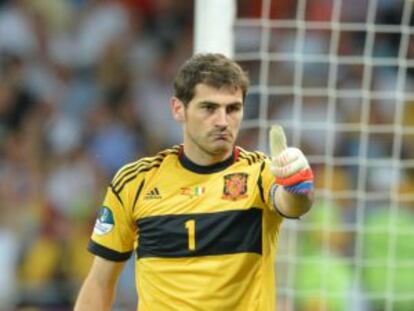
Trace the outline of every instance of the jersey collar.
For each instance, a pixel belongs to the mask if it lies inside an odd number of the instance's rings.
[[[205,166],[199,165],[190,160],[184,153],[182,144],[181,144],[178,159],[179,157],[179,161],[183,167],[195,173],[202,174],[206,174],[215,173],[221,171],[225,169],[234,163],[238,158],[239,150],[238,146],[234,148],[233,152],[229,158],[221,162],[210,165]]]

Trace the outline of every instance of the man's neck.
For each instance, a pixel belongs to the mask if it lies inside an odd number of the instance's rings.
[[[232,153],[225,159],[221,157],[217,161],[209,160],[211,161],[199,162],[197,163],[190,159],[185,152],[182,145],[179,156],[179,160],[182,166],[190,171],[200,174],[209,174],[218,172],[223,170],[230,166],[234,163],[237,158],[238,152],[235,148],[233,153]],[[202,162],[204,164],[198,164]]]
[[[196,146],[192,147],[189,146],[184,143],[183,146],[183,151],[186,157],[193,162],[198,165],[205,166],[207,166],[222,162],[228,159],[232,156],[233,150],[231,150],[228,152],[216,155],[212,154],[209,153]]]

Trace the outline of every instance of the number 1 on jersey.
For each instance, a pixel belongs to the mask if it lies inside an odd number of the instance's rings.
[[[192,219],[185,222],[185,228],[187,229],[188,235],[188,248],[190,251],[194,251],[196,249],[195,232],[195,220]]]

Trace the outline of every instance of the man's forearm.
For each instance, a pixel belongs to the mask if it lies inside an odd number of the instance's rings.
[[[275,207],[279,210],[279,212],[285,216],[295,218],[299,217],[309,211],[313,203],[314,199],[314,193],[315,192],[311,191],[305,194],[299,193],[294,193],[286,191],[283,186],[279,186],[277,189],[273,198]]]
[[[110,284],[107,286],[103,286],[96,280],[93,277],[89,276],[85,281],[81,289],[75,305],[74,311],[89,311],[93,310],[108,311],[111,309],[114,299],[116,290],[115,284]]]

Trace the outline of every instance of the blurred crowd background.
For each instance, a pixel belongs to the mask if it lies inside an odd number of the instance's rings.
[[[168,105],[174,75],[180,64],[193,53],[193,1],[149,0],[0,0],[0,311],[29,310],[69,311],[77,291],[89,268],[92,259],[85,249],[107,184],[116,170],[125,163],[181,142],[180,129],[170,116]],[[332,48],[333,33],[331,27],[303,31],[303,46],[297,47],[298,25],[270,28],[267,51],[280,55],[263,66],[263,60],[252,55],[262,50],[263,23],[253,27],[236,23],[236,57],[251,76],[253,88],[247,99],[245,116],[248,126],[242,131],[239,145],[256,150],[262,130],[259,119],[278,120],[286,128],[289,140],[304,150],[315,169],[318,200],[313,212],[296,227],[289,227],[281,247],[279,280],[280,310],[373,311],[411,311],[414,304],[414,181],[414,66],[404,60],[412,60],[414,55],[413,16],[406,30],[400,27],[404,10],[412,8],[404,1],[378,0],[373,24],[395,26],[394,31],[372,32],[362,29],[341,31],[334,52]],[[303,16],[298,13],[298,0],[273,0],[266,17],[275,20],[329,22],[332,18],[333,0],[308,0]],[[341,22],[366,24],[371,0],[343,0],[341,11]],[[134,269],[130,261],[122,277],[117,305],[118,310],[135,310]],[[263,17],[262,1],[238,0],[238,19]],[[409,32],[406,51],[401,54],[402,30]],[[353,62],[338,64],[340,57],[353,58]],[[329,70],[336,64],[336,75]],[[338,58],[328,61],[333,52]],[[268,70],[268,75],[263,79],[263,70]]]
[[[85,250],[97,212],[107,186],[115,171],[123,164],[180,142],[180,129],[171,118],[168,107],[174,73],[183,60],[192,55],[193,1],[145,0],[14,0],[0,2],[0,270],[0,310],[11,310],[32,307],[38,310],[69,310],[81,282],[89,269],[91,257]],[[119,293],[126,296],[125,301],[135,301],[134,288]],[[130,268],[126,279],[133,280],[134,271]]]

